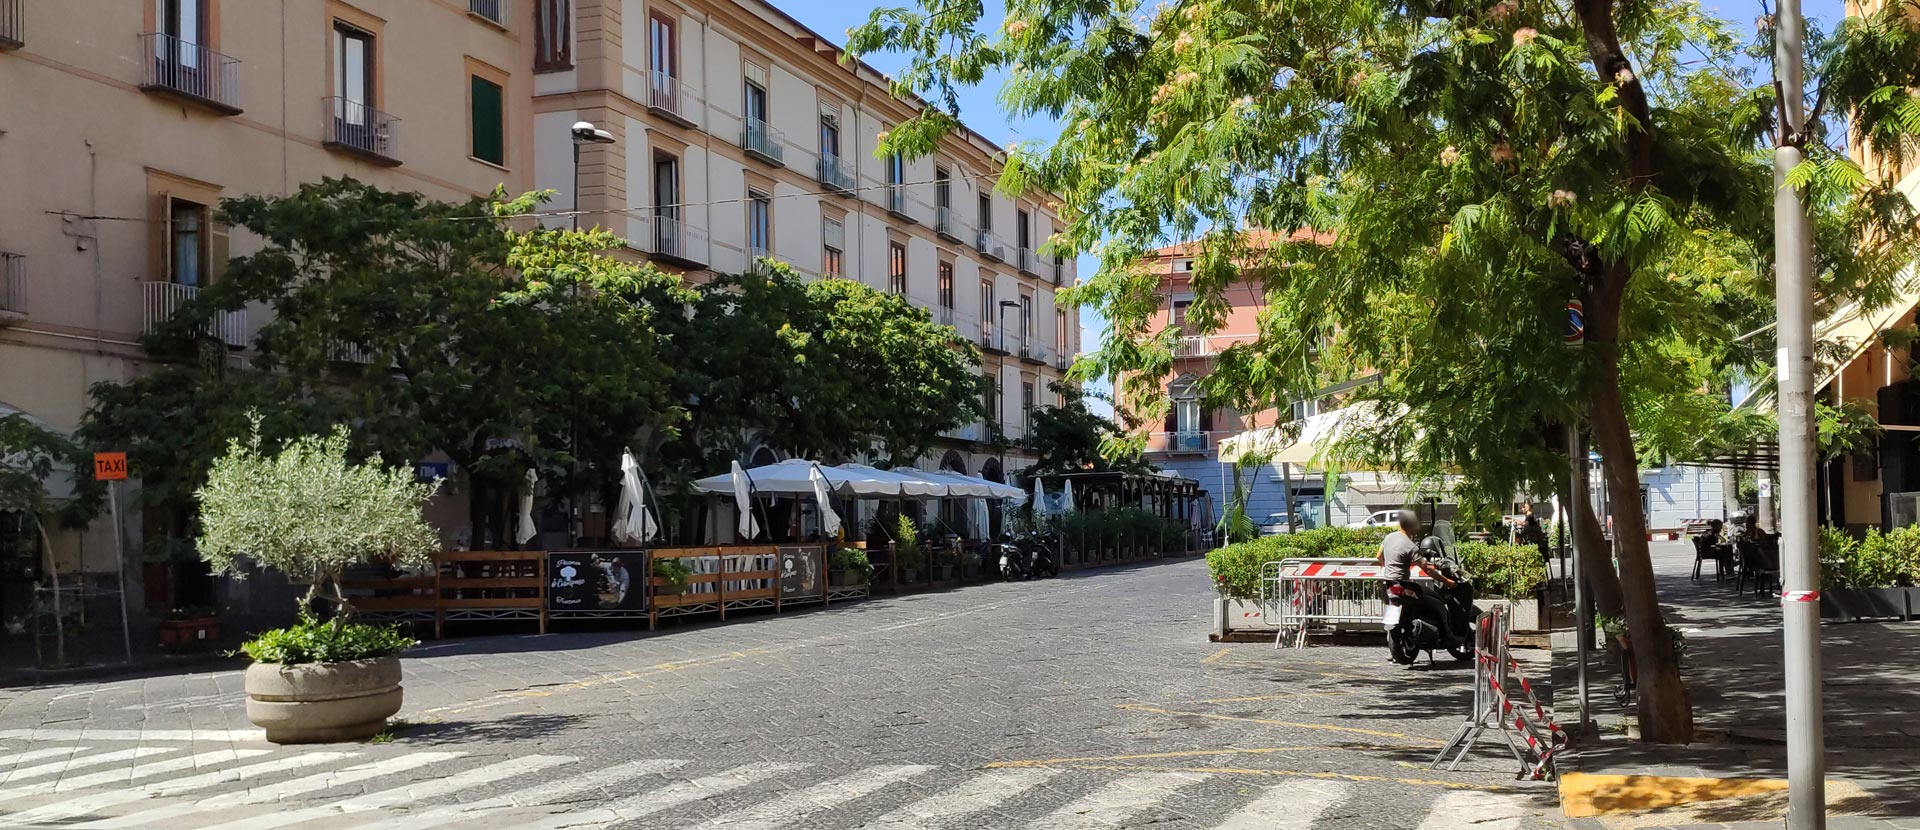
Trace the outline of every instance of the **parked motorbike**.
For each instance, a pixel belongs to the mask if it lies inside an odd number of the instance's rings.
[[[995,562],[1001,577],[1004,581],[1024,580],[1031,576],[1031,567],[1028,551],[1008,534],[1003,533],[1001,537],[988,545],[989,561]]]
[[[1018,543],[1025,553],[1029,576],[1033,578],[1042,578],[1059,576],[1059,567],[1053,554],[1058,544],[1058,537],[1054,532],[1049,531],[1029,535],[1020,539]]]
[[[1473,602],[1474,594],[1471,580],[1451,554],[1455,546],[1450,525],[1443,522],[1437,525],[1434,533],[1421,541],[1421,556],[1433,569],[1454,583],[1391,583],[1387,586],[1386,611],[1381,622],[1386,629],[1390,656],[1398,664],[1411,665],[1423,651],[1431,655],[1435,649],[1444,649],[1457,660],[1471,659],[1474,647],[1474,628],[1480,612]],[[1450,628],[1421,597],[1426,590],[1436,592],[1451,623]]]

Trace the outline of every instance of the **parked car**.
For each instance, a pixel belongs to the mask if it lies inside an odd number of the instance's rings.
[[[1384,526],[1393,526],[1397,524],[1397,510],[1381,510],[1373,513],[1363,520],[1350,523],[1345,527],[1352,528],[1364,528]]]

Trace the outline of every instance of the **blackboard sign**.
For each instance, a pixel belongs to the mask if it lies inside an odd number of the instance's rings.
[[[781,546],[779,552],[780,596],[784,599],[824,596],[823,548],[815,546]]]
[[[548,553],[548,607],[550,612],[644,612],[647,607],[645,584],[646,555],[644,551],[557,551]]]

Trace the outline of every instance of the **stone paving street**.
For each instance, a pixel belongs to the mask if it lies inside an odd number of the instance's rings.
[[[0,826],[175,828],[526,828],[599,827],[802,828],[1056,828],[1488,830],[1549,826],[1551,787],[1514,781],[1512,759],[1484,751],[1453,772],[1427,770],[1426,761],[1464,715],[1472,675],[1466,663],[1397,668],[1379,646],[1325,646],[1298,652],[1206,641],[1209,591],[1203,563],[1190,560],[934,594],[870,600],[820,611],[658,631],[477,637],[426,644],[405,660],[408,702],[389,742],[282,748],[259,741],[244,716],[239,672],[227,671],[0,691]]]

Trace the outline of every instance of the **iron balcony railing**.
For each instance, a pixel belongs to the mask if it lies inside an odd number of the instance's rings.
[[[997,262],[1006,262],[1006,246],[988,230],[982,229],[975,234],[975,249],[982,256]]]
[[[950,326],[954,325],[955,311],[951,306],[938,306],[935,311],[935,318],[940,324]]]
[[[746,153],[768,163],[779,165],[784,165],[784,133],[769,126],[764,120],[750,116],[744,120],[741,139],[741,146]]]
[[[653,69],[650,73],[647,105],[653,111],[686,125],[691,125],[692,121],[682,89],[676,77],[663,71]]]
[[[1017,248],[1016,264],[1019,271],[1034,277],[1040,277],[1041,264],[1037,253],[1029,248]]]
[[[152,32],[141,35],[146,61],[141,89],[183,97],[226,114],[240,114],[239,61],[199,44],[188,42],[167,33]]]
[[[473,14],[503,27],[507,25],[507,12],[506,8],[507,0],[469,0],[469,11]]]
[[[952,207],[945,205],[935,206],[934,229],[937,234],[957,242],[961,241],[964,231]]]
[[[146,282],[144,289],[144,329],[150,334],[200,293],[199,287],[166,282]],[[206,335],[219,339],[230,347],[237,348],[245,346],[247,330],[245,310],[218,312],[207,325]]]
[[[1210,354],[1208,341],[1206,337],[1198,336],[1182,336],[1175,341],[1173,352],[1175,357],[1198,357]]]
[[[828,154],[823,154],[818,161],[818,179],[821,184],[832,190],[847,194],[855,193],[856,181],[854,167],[850,161]]]
[[[0,315],[24,315],[26,311],[25,304],[25,256],[17,253],[0,251]]]
[[[0,50],[17,49],[24,46],[26,36],[25,23],[24,0],[0,0]]]
[[[398,127],[400,120],[365,103],[337,96],[323,98],[325,130],[322,146],[356,153],[382,164],[395,165],[400,163],[398,152]]]
[[[891,183],[886,187],[886,207],[892,214],[907,215],[908,196],[905,184]]]
[[[1066,372],[1071,369],[1075,360],[1075,356],[1063,347],[1057,349],[1053,362],[1053,366],[1061,372]]]
[[[710,245],[706,230],[690,225],[676,213],[660,213],[653,216],[653,255],[691,267],[701,267],[709,263]]]

